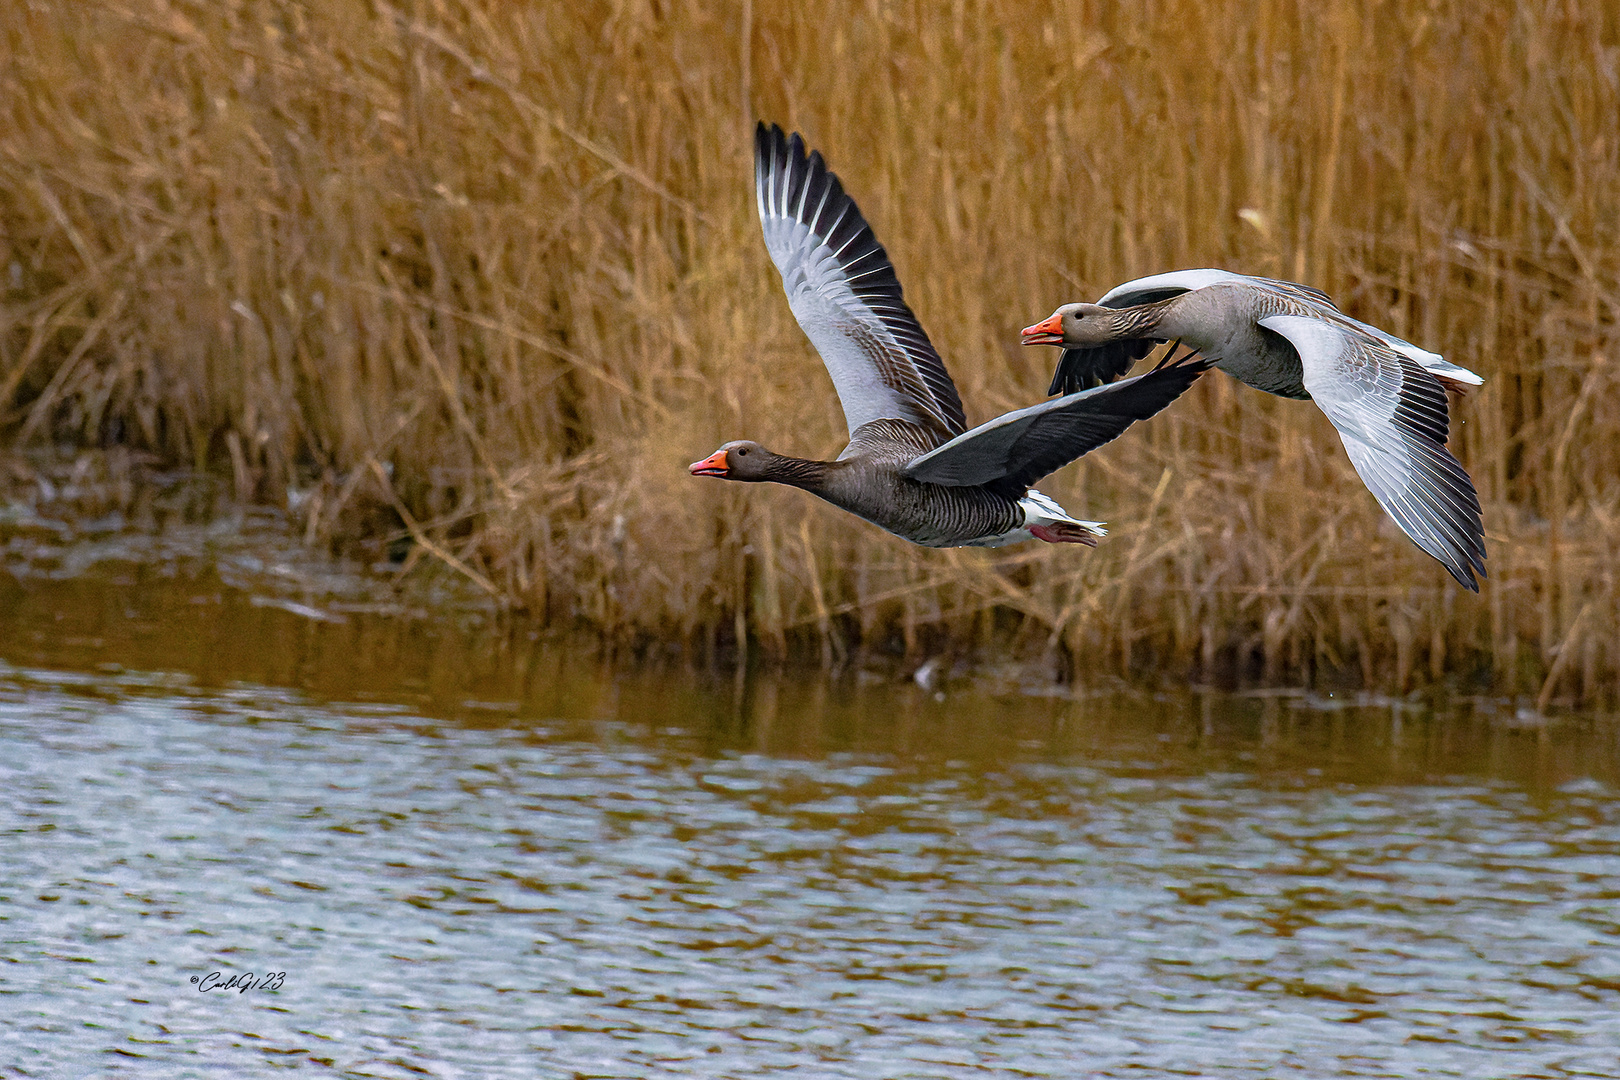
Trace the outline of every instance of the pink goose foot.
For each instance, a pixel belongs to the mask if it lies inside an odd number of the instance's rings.
[[[1097,545],[1097,536],[1085,527],[1058,522],[1048,524],[1034,525],[1029,527],[1030,534],[1045,542],[1054,544],[1065,543],[1077,543],[1092,547]]]

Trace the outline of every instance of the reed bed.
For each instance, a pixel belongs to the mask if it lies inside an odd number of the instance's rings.
[[[756,2],[411,0],[0,0],[0,423],[9,446],[118,445],[229,476],[238,497],[286,505],[313,543],[342,547],[408,532],[414,553],[554,622],[586,622],[617,641],[672,643],[701,658],[802,654],[836,664],[863,650],[1033,661],[1080,681],[1114,675],[1407,688],[1432,682],[1604,705],[1620,691],[1620,380],[1613,362],[1620,305],[1620,9],[1599,0],[1494,3],[1269,0]],[[1034,545],[994,552],[919,550],[794,491],[692,480],[683,466],[729,437],[756,437],[787,453],[832,455],[843,429],[829,381],[793,321],[758,235],[751,185],[751,127],[760,116],[806,132],[864,206],[976,420],[1040,399],[1056,352],[1019,349],[1016,330],[1056,306],[1141,274],[1202,264],[1301,280],[1329,290],[1346,310],[1484,373],[1487,386],[1455,405],[1453,447],[1479,484],[1491,553],[1482,595],[1465,594],[1385,520],[1318,411],[1209,376],[1174,408],[1041,485],[1075,511],[1111,521],[1113,536],[1094,552]]]

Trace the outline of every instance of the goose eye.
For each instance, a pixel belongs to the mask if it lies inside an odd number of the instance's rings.
[[[745,456],[748,454],[748,450],[746,448],[742,448],[737,450],[738,456]]]

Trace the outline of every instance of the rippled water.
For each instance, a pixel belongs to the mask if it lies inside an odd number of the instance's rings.
[[[1479,702],[1445,715],[1293,697],[1043,697],[952,687],[941,700],[913,685],[853,677],[731,680],[612,668],[548,644],[492,650],[486,637],[311,594],[233,588],[228,575],[147,554],[139,561],[0,577],[0,899],[0,1071],[9,1076],[209,1076],[287,1071],[385,1077],[699,1077],[1220,1076],[1620,1076],[1620,727],[1581,717],[1527,727]],[[249,992],[201,989],[212,973],[282,977]]]

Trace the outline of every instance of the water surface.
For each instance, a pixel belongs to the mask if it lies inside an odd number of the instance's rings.
[[[273,1069],[342,1076],[543,1077],[1375,1076],[1616,1076],[1620,1055],[1620,740],[1613,722],[1579,717],[1525,724],[1509,703],[1465,702],[1446,712],[1294,696],[1037,695],[963,683],[936,694],[883,676],[718,678],[672,670],[618,670],[580,650],[524,639],[497,647],[475,609],[447,622],[255,543],[252,556],[224,541],[224,553],[163,544],[64,561],[15,547],[0,583],[0,934],[0,1071],[9,1076],[269,1074]],[[275,989],[201,990],[213,973],[274,978]]]

